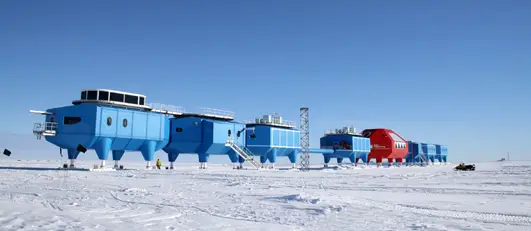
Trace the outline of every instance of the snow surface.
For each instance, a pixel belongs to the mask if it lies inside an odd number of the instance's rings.
[[[135,169],[111,172],[67,171],[53,169],[61,165],[60,161],[13,161],[3,159],[0,163],[0,230],[276,230],[512,230],[531,230],[531,162],[500,162],[476,163],[477,172],[454,172],[452,164],[445,166],[414,167],[321,169],[316,168],[309,172],[283,169],[279,170],[234,170],[228,165],[210,165],[208,170],[199,170],[197,165],[177,164],[175,170],[143,170],[144,163],[123,163],[126,167]],[[89,168],[96,162],[77,162],[79,167]]]

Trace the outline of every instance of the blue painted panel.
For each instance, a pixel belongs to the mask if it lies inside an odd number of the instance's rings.
[[[239,123],[231,122],[231,123],[233,127],[233,131],[234,131],[233,135],[236,140],[237,144],[244,146],[246,145],[245,130],[245,124],[241,123]],[[240,136],[238,138],[238,132],[240,132]]]
[[[422,147],[422,153],[424,153],[430,155],[435,154],[435,145],[431,144],[422,143],[421,145]]]
[[[48,122],[53,121],[57,123],[57,134],[79,134],[77,135],[86,134],[95,134],[95,128],[96,108],[92,105],[73,105],[75,106],[69,106],[47,110],[55,115],[47,115],[45,120]],[[65,117],[80,117],[81,121],[75,124],[64,124]]]
[[[263,126],[258,126],[254,127],[247,127],[246,130],[246,143],[247,147],[253,146],[257,147],[258,146],[269,146],[269,142],[271,141],[271,137],[272,135],[270,129],[266,129],[265,130]],[[253,134],[257,136],[254,138],[249,137]]]
[[[225,124],[217,122],[205,121],[205,126],[208,122],[209,128],[212,127],[212,134],[210,134],[210,130],[206,129],[204,135],[205,133],[205,135],[204,139],[208,138],[206,137],[208,136],[212,138],[208,142],[205,140],[203,142],[208,144],[209,146],[213,143],[219,143],[223,142],[224,143],[228,138],[228,133],[229,129],[231,132],[231,136],[235,134],[233,130],[229,125],[230,124]]]
[[[287,132],[286,130],[280,130],[280,146],[282,147],[286,147],[287,145],[287,141],[288,137]]]
[[[130,138],[131,138],[132,134],[132,128],[134,124],[133,117],[133,111],[121,110],[118,111],[118,112],[117,129],[117,137]]]
[[[214,130],[213,143],[225,144],[225,143],[229,138],[234,139],[237,140],[240,145],[244,143],[241,138],[237,138],[237,132],[243,129],[244,125],[230,122],[219,121],[215,121],[213,122],[214,126]],[[228,135],[228,131],[230,130],[231,134],[230,138]]]
[[[175,119],[170,120],[171,128],[170,133],[171,131],[171,142],[182,142],[186,141],[191,142],[201,142],[202,138],[202,122],[200,118],[181,118]],[[178,132],[179,129],[182,129],[182,132]]]
[[[448,155],[448,147],[445,145],[441,145],[441,154],[444,155]]]
[[[146,138],[147,126],[147,117],[148,119],[147,113],[135,112],[133,114],[133,120],[131,124],[132,133],[132,137],[138,139],[144,139]]]
[[[288,133],[287,131],[287,141],[286,146],[290,147],[294,147],[294,133],[293,131],[289,131]]]
[[[117,110],[113,108],[106,108],[102,107],[101,109],[100,107],[101,113],[99,124],[100,128],[100,134],[98,135],[109,137],[114,137],[116,136],[117,126]],[[109,117],[110,119],[111,124],[109,126],[107,122]]]
[[[270,141],[271,146],[277,146],[281,145],[279,143],[280,135],[280,131],[275,129],[276,130],[272,129],[271,132],[272,136],[271,143]]]
[[[161,135],[162,127],[162,118],[160,114],[156,114],[150,113],[149,115],[148,113],[147,130],[147,134],[146,138],[148,139],[157,140],[162,139]]]
[[[141,146],[144,144],[145,140],[143,139],[131,139],[127,144],[124,150],[135,151],[140,150]],[[157,151],[161,149],[162,147],[156,149]],[[162,142],[165,144],[168,142]],[[115,148],[114,150],[116,150]]]
[[[114,138],[112,143],[111,146],[111,150],[126,150],[127,146],[131,140],[132,139],[124,138]]]
[[[296,147],[300,147],[300,131],[295,130],[293,131],[294,137],[294,146]]]

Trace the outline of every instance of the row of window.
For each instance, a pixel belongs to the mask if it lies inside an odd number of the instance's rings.
[[[81,94],[81,100],[94,100],[109,101],[125,103],[133,104],[138,105],[145,105],[145,97],[141,97],[133,95],[121,94],[122,93],[111,92],[100,90],[98,91],[83,91]]]
[[[401,149],[405,149],[406,148],[406,144],[404,143],[395,142],[395,148]]]
[[[65,116],[63,122],[63,124],[68,125],[73,125],[78,123],[81,122],[81,117],[73,117]],[[124,128],[127,127],[128,123],[128,121],[127,119],[123,119],[122,124]],[[112,119],[113,118],[109,117],[107,119],[107,125],[110,126],[112,125]],[[54,122],[53,116],[50,121],[50,122]]]

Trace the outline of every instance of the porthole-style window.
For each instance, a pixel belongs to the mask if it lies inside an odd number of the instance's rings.
[[[110,126],[112,125],[112,119],[113,118],[109,117],[107,119],[107,125]]]
[[[127,119],[123,119],[123,126],[124,128],[127,127],[128,122]]]
[[[176,127],[176,132],[182,132],[183,130],[183,128],[178,127],[177,129]]]

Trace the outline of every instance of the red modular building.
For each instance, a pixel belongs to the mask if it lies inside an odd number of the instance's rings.
[[[369,161],[374,158],[378,164],[381,164],[383,159],[388,159],[389,164],[394,161],[401,163],[403,159],[408,153],[408,144],[406,140],[392,130],[383,128],[377,128],[375,129],[367,129],[362,132],[362,136],[370,138],[371,146],[371,150],[368,156]]]

